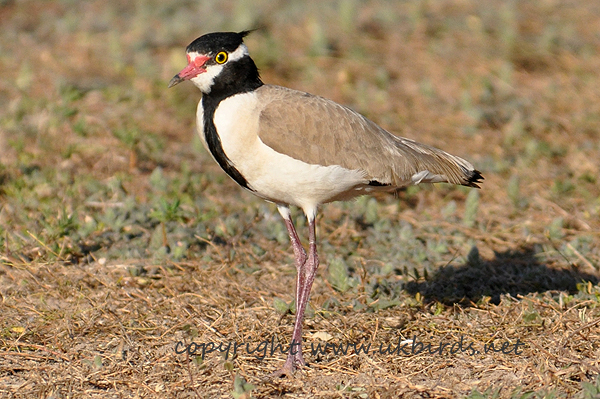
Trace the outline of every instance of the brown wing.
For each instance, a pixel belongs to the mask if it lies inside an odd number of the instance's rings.
[[[450,183],[476,187],[481,176],[469,162],[440,150],[408,139],[392,135],[361,115],[332,101],[313,95],[277,86],[266,85],[256,90],[261,106],[259,136],[262,142],[276,151],[310,164],[316,164],[325,166],[338,165],[348,169],[364,171],[367,179],[376,184],[389,185],[401,187],[412,183],[419,172],[428,171],[422,174],[424,182],[446,181]]]

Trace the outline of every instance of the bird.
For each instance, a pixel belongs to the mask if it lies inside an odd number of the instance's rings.
[[[197,132],[204,146],[227,175],[244,189],[274,204],[283,218],[291,242],[296,268],[295,299],[296,309],[290,348],[283,366],[272,376],[288,376],[306,365],[302,350],[302,321],[319,264],[315,219],[320,205],[381,191],[394,192],[411,185],[442,182],[477,188],[484,178],[468,161],[428,145],[392,134],[365,117],[349,108],[322,97],[284,87],[264,83],[244,41],[250,31],[206,33],[193,41],[186,48],[187,64],[168,84],[169,88],[189,79],[202,93],[196,115]],[[291,216],[290,206],[301,209],[308,220],[308,252],[302,245]]]

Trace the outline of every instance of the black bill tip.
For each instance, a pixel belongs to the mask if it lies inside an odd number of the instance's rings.
[[[184,81],[185,80],[178,75],[180,74],[177,74],[171,79],[168,85],[168,88],[170,88]]]

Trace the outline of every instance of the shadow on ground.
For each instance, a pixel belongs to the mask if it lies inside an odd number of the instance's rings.
[[[501,294],[509,294],[514,297],[536,292],[555,291],[567,291],[571,293],[577,292],[577,284],[586,281],[597,284],[599,280],[597,275],[582,272],[573,267],[569,269],[561,269],[551,268],[539,262],[532,248],[525,248],[517,251],[508,251],[496,254],[495,258],[491,260],[485,260],[478,258],[460,266],[448,266],[440,269],[432,276],[423,282],[411,282],[406,284],[405,289],[413,295],[418,292],[428,301],[438,301],[447,305],[458,304],[466,305],[478,301],[484,296],[489,296],[493,304],[499,304]]]

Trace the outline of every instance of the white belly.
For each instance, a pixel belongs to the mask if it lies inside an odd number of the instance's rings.
[[[324,166],[308,164],[275,151],[263,143],[258,136],[259,126],[258,127],[259,113],[256,106],[256,96],[252,93],[244,93],[227,98],[220,103],[215,112],[214,122],[222,143],[223,151],[247,181],[251,189],[259,196],[272,202],[297,206],[305,210],[313,210],[320,204],[343,198],[347,198],[362,194],[362,189],[367,182],[361,171],[347,169],[337,166]],[[203,130],[203,111],[200,103],[197,114],[198,132],[206,148]]]

